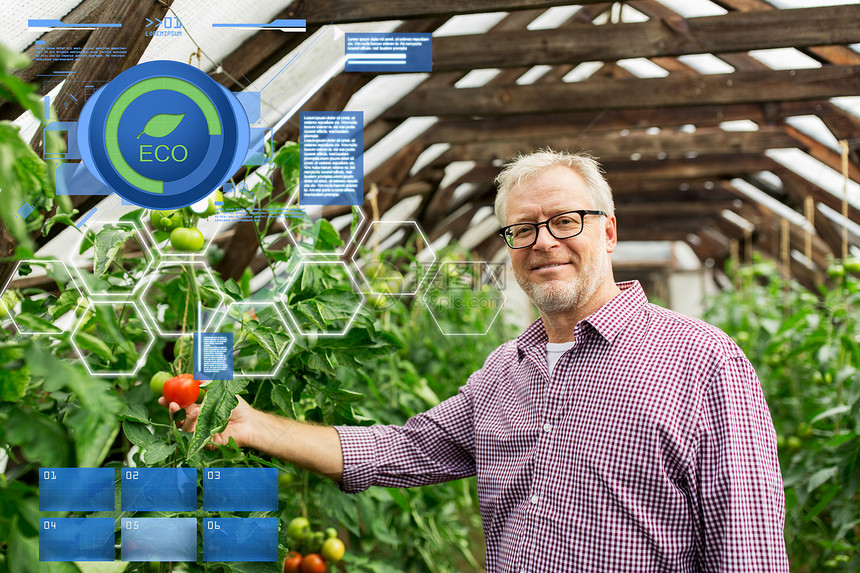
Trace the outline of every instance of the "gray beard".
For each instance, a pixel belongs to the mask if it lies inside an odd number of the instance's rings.
[[[580,308],[592,298],[611,271],[608,256],[600,256],[594,264],[590,264],[580,267],[577,278],[573,281],[567,282],[552,281],[547,283],[535,284],[515,270],[514,275],[519,285],[543,314],[554,314],[571,311]]]

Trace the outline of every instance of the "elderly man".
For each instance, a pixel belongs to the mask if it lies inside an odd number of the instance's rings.
[[[231,436],[241,445],[257,448],[333,478],[349,493],[375,486],[409,487],[477,475],[481,513],[487,541],[486,572],[588,571],[605,572],[789,571],[783,535],[784,495],[776,451],[776,435],[756,374],[740,349],[720,329],[648,303],[638,282],[615,284],[609,256],[618,243],[611,191],[594,159],[580,155],[542,151],[513,160],[499,176],[496,210],[516,278],[542,315],[517,338],[496,349],[454,397],[398,426],[326,428],[301,424],[256,411],[241,400],[224,433],[214,439],[223,444]],[[198,410],[193,406],[184,427],[192,430]]]

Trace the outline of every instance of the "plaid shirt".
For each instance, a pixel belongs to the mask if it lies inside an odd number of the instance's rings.
[[[411,487],[477,475],[481,514],[487,542],[486,572],[696,572],[703,571],[788,572],[784,535],[784,494],[776,450],[776,435],[756,374],[740,349],[718,328],[648,303],[638,282],[618,284],[623,292],[575,327],[575,346],[562,355],[550,377],[547,367],[545,331],[540,318],[518,337],[495,350],[455,396],[400,426],[338,427],[344,455],[343,490],[354,494],[370,486]]]

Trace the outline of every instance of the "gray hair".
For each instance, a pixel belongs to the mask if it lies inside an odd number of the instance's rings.
[[[585,181],[592,208],[604,211],[611,217],[614,213],[614,203],[611,189],[603,174],[603,170],[597,161],[588,154],[555,151],[549,148],[545,148],[526,155],[521,155],[509,162],[495,180],[498,190],[495,202],[495,214],[501,226],[507,225],[506,202],[510,189],[552,167],[559,166],[567,167],[582,177]]]

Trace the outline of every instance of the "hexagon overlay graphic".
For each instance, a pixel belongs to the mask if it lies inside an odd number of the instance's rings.
[[[293,322],[297,331],[305,336],[342,336],[347,332],[359,311],[365,299],[355,278],[345,262],[338,260],[303,260],[297,272],[292,275],[289,283],[281,298],[281,302]]]
[[[69,331],[74,324],[76,311],[84,304],[84,299],[79,287],[67,265],[60,260],[47,260],[33,259],[17,261],[13,271],[0,291],[0,319],[7,316],[12,322],[19,333],[28,335],[47,334],[58,334]],[[56,285],[55,287],[41,288],[44,283]]]
[[[358,243],[357,254],[354,258],[360,274],[370,293],[374,295],[415,295],[436,258],[435,254],[417,223],[413,221],[372,221]],[[404,238],[408,240],[405,246],[400,246]]]
[[[218,333],[233,333],[234,350],[233,378],[271,377],[277,374],[287,357],[291,348],[295,341],[287,326],[287,320],[275,302],[243,302],[230,303],[214,322],[211,331]]]
[[[86,226],[85,231],[76,243],[70,257],[70,262],[75,269],[85,292],[91,297],[98,299],[110,298],[113,300],[130,298],[135,287],[142,277],[147,273],[154,262],[148,237],[144,232],[140,223],[133,221],[99,221]],[[122,251],[129,255],[140,255],[123,257],[123,264],[116,262]]]
[[[484,261],[446,261],[439,265],[422,298],[436,324],[444,335],[482,335],[487,333],[502,309],[505,299],[500,282],[490,266]],[[458,315],[485,309],[495,309],[492,318],[482,331],[477,325],[474,331],[452,331],[445,319],[451,313]]]
[[[227,300],[204,261],[196,260],[161,260],[152,272],[142,279],[136,294],[136,298],[159,335],[165,337],[177,337],[197,331],[206,331],[216,316],[216,312]],[[154,302],[157,299],[162,301],[157,307]],[[159,297],[154,296],[158,290],[162,291]]]
[[[297,186],[289,202],[290,209],[278,220],[284,225],[285,231],[304,255],[339,255],[344,254],[355,240],[355,236],[366,219],[366,215],[360,205],[353,205],[349,211],[335,215],[328,215],[327,212],[336,211],[337,207],[345,208],[350,206],[333,206],[327,207],[314,205],[302,206],[298,210],[298,200],[299,190]],[[330,229],[326,223],[330,223],[338,233],[343,229],[352,226],[354,230],[346,242],[333,250],[326,250],[320,246],[320,235]]]
[[[140,309],[134,301],[92,301],[76,324],[69,340],[89,373],[94,376],[134,376],[144,364],[156,339],[147,326]]]

